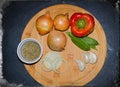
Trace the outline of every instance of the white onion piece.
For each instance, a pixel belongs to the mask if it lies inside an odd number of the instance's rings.
[[[52,71],[52,69],[50,67],[49,69],[44,67],[44,63],[43,65],[44,61],[42,60],[40,60],[40,65],[41,69],[47,72]],[[48,62],[48,66],[52,66],[49,64]]]
[[[88,64],[90,60],[89,59],[89,55],[85,53],[83,53],[84,62],[87,64],[87,62]]]
[[[61,55],[60,56],[59,52],[51,51],[49,52],[45,55],[44,59],[42,59],[40,64],[42,64],[40,66],[43,70],[48,72],[49,71],[53,71],[57,73],[61,73],[60,74],[65,72],[67,69],[67,61],[63,59]],[[64,67],[63,70],[57,70],[62,66],[63,62],[65,65]]]
[[[82,71],[85,69],[85,63],[78,59],[73,60],[78,64],[79,70]]]
[[[93,64],[97,62],[97,55],[95,53],[91,52],[89,54],[89,63]]]
[[[60,68],[60,67],[62,63],[62,59],[61,55],[57,52],[50,52],[48,53],[47,53],[44,59],[44,65],[49,69],[55,71],[59,68]]]

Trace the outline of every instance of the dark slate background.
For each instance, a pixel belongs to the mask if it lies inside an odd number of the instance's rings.
[[[60,0],[56,1],[52,0],[54,1],[28,1],[11,1],[9,5],[3,9],[3,32],[4,32],[2,44],[3,62],[3,75],[6,80],[10,83],[23,84],[24,86],[33,87],[40,86],[40,84],[35,81],[28,73],[21,62],[19,61],[16,53],[16,49],[20,41],[21,36],[24,28],[30,19],[39,11],[46,7],[57,4],[61,4],[65,3],[66,4],[70,4],[74,5],[79,6],[87,10],[93,14],[99,21],[103,27],[106,34],[107,41],[108,45],[108,51],[106,60],[104,66],[96,78],[86,85],[85,87],[118,87],[119,83],[119,76],[118,78],[119,72],[119,40],[119,18],[118,13],[113,6],[113,5],[107,2],[91,1],[83,1],[73,0],[75,1],[71,0],[62,1]]]

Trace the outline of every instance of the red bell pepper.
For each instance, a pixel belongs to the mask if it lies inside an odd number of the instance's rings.
[[[71,30],[72,34],[78,37],[83,37],[89,34],[94,30],[95,22],[93,16],[89,15],[91,14],[83,13],[75,13],[71,16],[70,20]]]

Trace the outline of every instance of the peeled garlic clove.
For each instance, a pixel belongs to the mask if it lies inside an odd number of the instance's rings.
[[[80,71],[83,71],[85,68],[85,63],[78,59],[75,59],[75,61],[78,65]]]
[[[95,53],[91,52],[90,51],[89,58],[89,63],[93,64],[97,62],[97,55]]]
[[[89,64],[89,55],[85,53],[83,53],[84,62],[87,64],[88,62]]]

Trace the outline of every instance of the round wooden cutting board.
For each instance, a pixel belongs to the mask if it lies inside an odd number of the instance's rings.
[[[107,50],[107,46],[106,37],[104,31],[102,27],[96,18],[93,16],[95,19],[95,28],[94,30],[89,36],[95,39],[99,42],[99,45],[97,46],[97,50],[90,50],[95,53],[97,53],[96,54],[98,58],[97,62],[94,64],[89,64],[91,63],[86,64],[86,67],[84,71],[80,71],[76,63],[75,61],[74,63],[74,59],[81,59],[83,62],[83,58],[82,53],[88,53],[85,51],[83,51],[73,44],[70,38],[65,34],[67,38],[67,44],[64,51],[60,52],[61,56],[67,61],[67,68],[65,72],[63,73],[62,74],[51,71],[47,72],[42,69],[41,70],[40,62],[41,60],[38,62],[34,64],[30,65],[24,64],[25,67],[28,72],[36,81],[45,86],[82,86],[86,84],[95,78],[102,68],[104,64],[106,57]],[[48,11],[49,11],[52,18],[54,19],[54,17],[58,14],[63,14],[68,13],[70,18],[73,13],[77,12],[88,13],[93,15],[84,9],[76,6],[65,4],[58,4],[60,5],[56,5],[48,7],[40,11],[32,17],[26,26],[22,35],[21,41],[22,40],[26,38],[34,38],[38,40],[43,46],[43,55],[41,59],[43,59],[46,54],[47,53],[51,51],[48,46],[47,43],[47,38],[48,34],[43,36],[39,35],[39,34],[36,29],[35,25],[36,19],[40,16],[44,14]],[[70,31],[70,28],[67,30]]]

